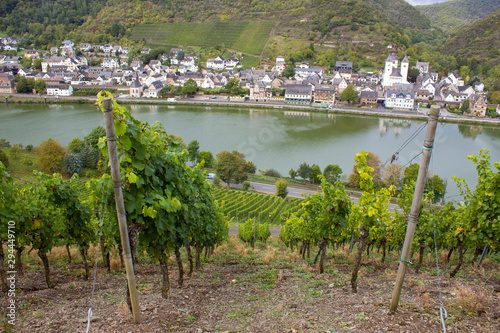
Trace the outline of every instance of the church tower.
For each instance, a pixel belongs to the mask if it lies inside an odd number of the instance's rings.
[[[398,61],[395,48],[394,50],[393,48],[391,55],[390,55],[386,58],[384,72],[382,80],[382,85],[385,86],[383,87],[392,85],[390,82],[390,75],[392,74],[393,70],[393,69],[398,67]]]
[[[403,83],[404,83],[408,82],[407,77],[408,79],[408,74],[409,62],[407,56],[405,56],[401,63],[401,74],[403,78]]]

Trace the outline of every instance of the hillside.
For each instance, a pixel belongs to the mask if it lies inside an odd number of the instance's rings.
[[[460,31],[451,38],[448,41],[443,47],[443,49],[458,57],[476,57],[483,60],[492,59],[492,65],[500,64],[500,10],[485,18],[477,21]]]
[[[500,1],[496,0],[455,0],[437,4],[415,7],[430,19],[432,25],[440,28],[444,30],[449,30],[469,24],[476,20],[484,18],[496,11],[500,10]]]

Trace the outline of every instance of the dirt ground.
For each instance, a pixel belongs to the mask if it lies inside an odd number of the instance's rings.
[[[125,301],[125,275],[115,257],[111,274],[99,267],[93,304],[93,317],[89,332],[443,332],[439,314],[439,291],[434,267],[430,259],[426,258],[427,265],[417,275],[411,267],[406,276],[399,307],[395,315],[387,314],[398,264],[397,254],[393,254],[385,264],[378,263],[376,253],[364,259],[360,274],[357,293],[352,293],[349,281],[354,253],[349,254],[347,250],[329,251],[325,273],[320,275],[312,262],[316,251],[311,251],[311,259],[307,261],[282,247],[275,238],[266,244],[260,244],[254,249],[242,243],[232,234],[230,241],[216,249],[214,255],[203,261],[201,269],[190,278],[186,277],[182,288],[177,285],[178,272],[171,259],[170,271],[171,287],[169,298],[164,300],[160,295],[161,276],[155,264],[144,261],[136,267],[141,323],[135,326]],[[17,316],[15,327],[7,324],[6,315],[7,299],[4,294],[0,301],[2,330],[14,332],[86,332],[93,279],[82,280],[83,267],[75,249],[74,262],[69,264],[63,248],[51,254],[52,269],[51,276],[56,286],[53,290],[47,288],[39,265],[34,255],[25,260],[25,273],[18,277]],[[454,280],[447,278],[452,267],[445,264],[442,269],[442,289],[444,305],[448,313],[446,324],[447,332],[500,332],[500,274],[497,263],[487,260],[481,269],[467,264]],[[185,272],[190,268],[185,260]]]

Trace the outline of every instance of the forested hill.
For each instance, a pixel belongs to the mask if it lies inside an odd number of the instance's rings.
[[[475,57],[479,59],[496,59],[491,65],[496,65],[500,63],[500,10],[485,18],[477,21],[460,31],[455,35],[444,45],[443,49],[457,56],[464,58],[471,57]]]
[[[481,19],[496,11],[500,10],[500,0],[454,0],[447,2],[424,6],[415,7],[428,17],[431,21],[431,25],[447,30],[455,28],[469,24],[478,19]]]
[[[224,21],[273,20],[280,27],[284,26],[296,31],[303,37],[314,31],[319,32],[323,35],[339,33],[333,30],[338,27],[351,27],[354,31],[359,27],[377,25],[377,30],[383,28],[391,30],[408,28],[425,29],[430,27],[430,21],[415,8],[403,0],[252,0],[127,0],[1,0],[0,5],[0,31],[33,37],[39,39],[38,44],[42,45],[50,40],[59,40],[63,38],[74,38],[78,35],[111,33],[105,29],[115,23],[123,26],[123,33],[138,24],[147,23]]]

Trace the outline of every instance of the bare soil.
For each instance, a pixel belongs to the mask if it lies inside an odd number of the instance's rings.
[[[216,249],[214,255],[203,261],[201,269],[190,278],[186,278],[183,287],[177,285],[178,274],[172,258],[170,266],[171,291],[168,299],[163,299],[160,294],[161,278],[157,265],[144,261],[135,267],[139,296],[141,324],[135,325],[125,300],[125,276],[116,257],[113,261],[114,268],[108,274],[104,268],[98,268],[93,305],[93,317],[89,332],[443,332],[439,314],[439,290],[432,262],[426,257],[427,265],[417,275],[411,267],[406,276],[399,308],[393,316],[388,313],[397,267],[397,254],[391,254],[387,263],[379,264],[376,253],[364,258],[357,293],[352,293],[349,283],[352,263],[354,255],[343,249],[337,251],[329,250],[325,273],[320,275],[312,264],[316,250],[311,251],[311,259],[307,261],[281,246],[274,237],[268,244],[260,244],[254,249],[242,243],[232,234],[230,241]],[[42,269],[33,257],[26,258],[24,275],[18,276],[17,313],[16,325],[12,327],[6,323],[6,308],[8,299],[4,296],[0,300],[2,331],[23,332],[85,332],[94,279],[83,281],[83,266],[75,254],[74,263],[68,264],[64,249],[59,249],[50,256],[52,267],[51,277],[56,286],[53,290],[46,287]],[[442,268],[442,288],[443,302],[448,314],[446,326],[448,332],[500,332],[500,280],[498,264],[487,260],[482,268],[464,267],[459,277],[450,281],[447,274],[453,268],[445,264]],[[185,260],[185,272],[190,268]]]

